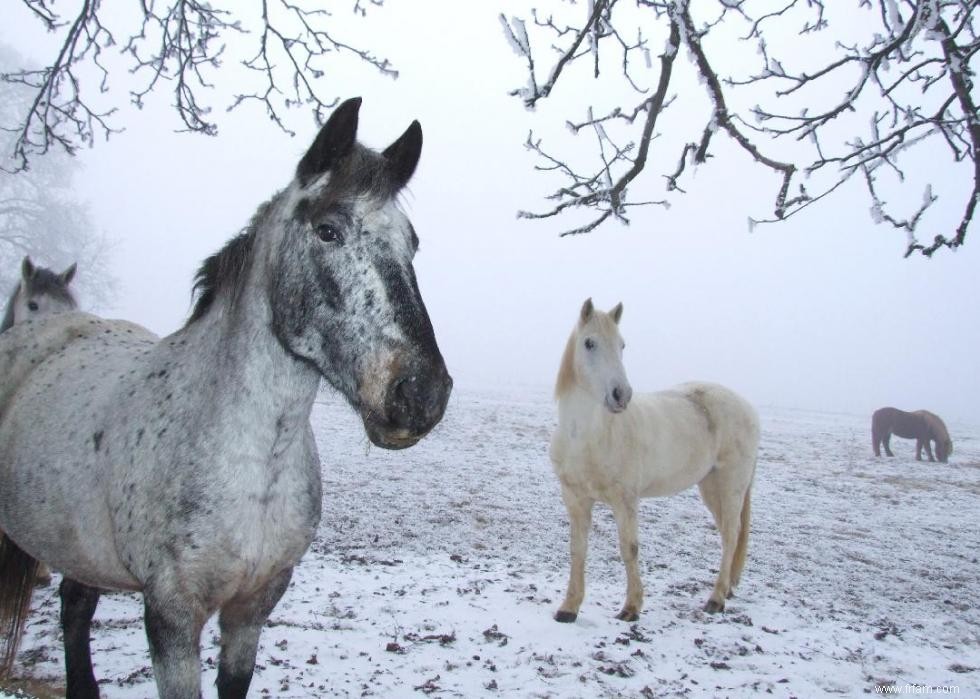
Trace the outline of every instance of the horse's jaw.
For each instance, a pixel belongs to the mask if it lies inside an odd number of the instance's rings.
[[[390,430],[386,430],[376,425],[371,424],[368,420],[364,419],[364,425],[365,431],[371,443],[378,447],[389,450],[399,450],[411,447],[418,443],[428,432],[420,434],[413,434],[408,430],[404,429]]]

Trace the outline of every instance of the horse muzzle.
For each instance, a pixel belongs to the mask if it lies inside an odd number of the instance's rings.
[[[605,399],[605,404],[608,410],[614,414],[623,412],[627,408],[632,397],[632,388],[627,384],[615,386],[607,392]]]
[[[413,446],[434,428],[442,419],[451,393],[453,382],[444,365],[440,365],[429,372],[412,371],[401,374],[390,381],[386,389],[383,411],[363,414],[363,419],[367,435],[374,445],[387,449],[403,449]]]

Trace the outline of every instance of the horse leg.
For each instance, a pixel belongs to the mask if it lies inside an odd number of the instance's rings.
[[[929,462],[935,462],[935,460],[931,445],[931,439],[927,438],[923,440],[924,446]]]
[[[745,490],[732,488],[732,484],[724,482],[721,472],[715,469],[698,484],[702,498],[712,515],[721,536],[722,544],[722,558],[716,583],[704,610],[710,614],[725,610],[725,602],[732,588],[733,565],[739,545],[742,520],[742,510],[745,505]]]
[[[63,633],[67,686],[66,699],[98,699],[99,691],[92,667],[90,648],[90,627],[101,593],[98,589],[84,585],[68,578],[63,578],[59,588],[61,603],[60,621]]]
[[[144,619],[158,695],[170,699],[200,699],[201,693],[200,662],[200,634],[207,616],[203,608],[175,590],[166,592],[160,589],[147,588],[144,592]]]
[[[883,439],[883,444],[887,457],[893,457],[894,455],[890,449],[890,442],[891,432],[886,432]]]
[[[287,589],[292,573],[292,567],[274,576],[265,586],[252,596],[230,602],[221,609],[219,617],[221,636],[221,647],[217,685],[219,699],[245,699],[252,678],[260,634],[269,615]]]
[[[638,537],[637,504],[636,500],[624,500],[613,505],[613,513],[617,524],[621,555],[626,569],[627,579],[627,586],[626,599],[622,610],[618,613],[617,618],[624,621],[636,621],[642,607],[643,591],[642,582],[638,565]]]
[[[585,497],[581,497],[563,485],[561,494],[570,518],[570,544],[571,562],[568,586],[565,598],[554,617],[556,621],[564,623],[574,622],[584,597],[585,583],[584,577],[589,531],[591,527],[593,501]]]

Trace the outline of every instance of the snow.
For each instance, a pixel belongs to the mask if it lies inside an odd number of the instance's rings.
[[[567,522],[546,452],[556,410],[546,390],[457,389],[445,420],[424,442],[402,453],[369,448],[356,417],[333,395],[318,400],[312,419],[324,462],[325,496],[320,531],[263,634],[251,697],[410,696],[414,695],[568,697],[772,694],[777,697],[875,693],[875,686],[958,686],[961,697],[980,695],[980,527],[980,427],[949,424],[956,448],[948,465],[915,462],[913,442],[895,438],[893,460],[871,456],[869,417],[765,408],[748,561],[741,586],[724,614],[710,616],[700,611],[714,581],[721,544],[695,489],[670,498],[645,501],[641,509],[641,567],[645,584],[645,608],[635,625],[615,620],[626,588],[609,509],[597,507],[590,544],[586,598],[576,624],[557,624],[551,618],[563,594],[567,569]],[[110,593],[102,598],[92,635],[95,670],[107,699],[155,696],[137,596]],[[63,683],[56,586],[40,589],[14,674],[57,685]],[[213,696],[218,645],[213,621],[203,635],[204,696]]]

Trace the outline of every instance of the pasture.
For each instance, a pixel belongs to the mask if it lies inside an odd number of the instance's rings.
[[[869,416],[782,410],[759,406],[762,430],[748,559],[740,587],[723,614],[707,615],[701,609],[717,574],[719,537],[695,488],[668,499],[645,499],[640,506],[640,568],[645,586],[644,608],[637,623],[616,621],[625,581],[611,512],[596,506],[587,566],[587,593],[576,624],[559,624],[551,619],[564,593],[568,568],[568,521],[546,451],[556,417],[549,389],[483,389],[457,385],[442,424],[412,450],[389,452],[369,446],[358,418],[334,393],[322,392],[311,415],[324,477],[323,517],[316,537],[262,635],[251,697],[459,696],[591,697],[864,695],[885,684],[958,687],[960,697],[980,695],[980,427],[947,422],[956,447],[948,465],[914,461],[914,441],[893,439],[894,459],[873,458]],[[92,631],[93,661],[103,697],[123,699],[155,696],[139,597],[111,592],[101,599]],[[14,675],[29,678],[37,696],[56,696],[63,679],[56,585],[38,589]],[[213,696],[218,649],[214,620],[203,635],[204,696]]]

